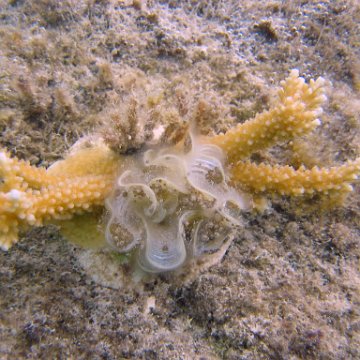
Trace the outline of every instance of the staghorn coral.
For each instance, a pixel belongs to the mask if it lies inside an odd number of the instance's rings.
[[[282,87],[278,92],[278,101],[273,108],[258,115],[254,118],[236,126],[225,133],[216,136],[210,139],[211,143],[217,145],[225,151],[230,169],[232,182],[235,186],[239,184],[253,192],[273,192],[285,195],[300,195],[304,193],[312,194],[314,192],[328,192],[334,190],[340,192],[347,192],[352,190],[350,182],[356,180],[360,167],[360,159],[348,162],[344,165],[327,169],[321,169],[315,166],[311,169],[306,169],[303,165],[296,170],[289,166],[272,166],[264,164],[255,164],[248,161],[243,161],[255,152],[306,134],[315,129],[320,123],[318,117],[322,112],[322,104],[326,98],[324,94],[324,79],[320,77],[315,81],[311,79],[308,85],[303,78],[299,77],[299,70],[292,70],[289,77],[282,83]]]
[[[116,142],[116,133],[99,138],[85,138],[74,146],[67,159],[55,163],[47,170],[35,168],[2,152],[0,158],[1,194],[0,220],[1,224],[0,245],[6,249],[17,240],[19,230],[29,225],[40,225],[51,219],[66,219],[105,203],[108,211],[105,237],[111,248],[120,253],[132,252],[143,270],[150,272],[172,271],[191,259],[218,252],[224,245],[229,244],[236,233],[237,226],[241,225],[241,211],[252,207],[251,195],[261,192],[272,192],[289,195],[335,192],[345,193],[351,190],[350,183],[356,179],[360,169],[360,159],[330,169],[316,168],[310,169],[252,163],[245,159],[257,151],[308,133],[320,124],[321,106],[324,100],[324,80],[320,78],[307,84],[299,75],[297,70],[293,70],[278,92],[278,101],[274,107],[220,135],[211,137],[199,136],[194,128],[188,136],[180,131],[175,145],[166,145],[165,137],[169,130],[162,126],[163,135],[158,135],[159,143],[153,141],[141,145],[141,152],[137,143],[133,146],[129,143],[124,151]],[[138,141],[136,132],[137,126],[136,105],[133,101],[128,112],[128,128],[132,130],[128,140]],[[122,136],[126,136],[126,128],[119,123],[116,127]],[[120,150],[124,155],[118,155],[109,148]],[[151,141],[155,137],[147,136]]]
[[[239,181],[243,187],[256,192],[275,192],[284,195],[290,195],[294,196],[306,193],[311,195],[315,192],[327,192],[331,191],[344,192],[352,191],[353,189],[350,183],[357,179],[357,174],[360,168],[360,159],[353,161],[349,161],[342,166],[332,167],[328,169],[320,168],[316,166],[311,169],[307,169],[303,166],[296,170],[290,166],[272,166],[264,164],[256,164],[249,162],[240,162],[231,169],[233,182]]]
[[[278,101],[273,108],[258,115],[253,119],[240,124],[223,134],[216,136],[211,139],[212,143],[219,146],[225,151],[228,161],[233,163],[247,157],[258,150],[266,148],[285,140],[290,140],[294,137],[303,135],[311,131],[321,123],[318,117],[322,112],[321,106],[326,98],[324,94],[324,79],[319,78],[315,81],[311,79],[309,84],[306,84],[303,78],[299,77],[299,71],[293,70],[288,78],[282,82],[282,87],[278,92]]]
[[[104,145],[100,144],[92,144],[91,148],[79,148],[64,161],[59,161],[47,170],[31,166],[26,162],[10,157],[7,152],[0,152],[0,176],[2,180],[0,187],[0,243],[2,248],[7,249],[17,240],[19,230],[31,225],[39,226],[49,219],[70,219],[73,214],[77,214],[103,204],[105,198],[111,191],[117,167],[117,156]]]

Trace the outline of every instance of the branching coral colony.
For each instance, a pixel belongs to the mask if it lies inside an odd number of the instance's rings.
[[[320,78],[307,84],[299,75],[297,70],[293,70],[279,89],[277,105],[225,133],[212,137],[197,136],[195,130],[184,136],[173,146],[165,145],[160,136],[158,144],[150,143],[129,155],[115,153],[108,144],[105,136],[80,142],[74,146],[65,160],[59,161],[47,169],[31,167],[28,163],[11,157],[6,151],[0,152],[0,244],[3,249],[7,249],[18,240],[19,231],[29,226],[40,225],[53,220],[66,220],[77,214],[85,213],[106,205],[107,215],[104,236],[112,249],[121,253],[133,253],[140,267],[149,272],[160,272],[176,269],[190,259],[216,252],[235,235],[237,226],[241,225],[240,215],[242,210],[254,207],[252,198],[266,192],[295,196],[317,192],[343,194],[352,190],[351,184],[360,172],[360,158],[329,169],[315,167],[310,169],[252,163],[248,159],[254,152],[308,133],[320,124],[321,106],[324,100],[324,80]],[[137,136],[135,127],[132,132],[132,137]],[[86,220],[81,226],[87,226]]]

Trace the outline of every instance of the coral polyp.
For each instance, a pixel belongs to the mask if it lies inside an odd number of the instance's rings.
[[[126,252],[138,247],[138,263],[146,272],[162,272],[176,269],[188,259],[200,256],[205,253],[217,251],[240,222],[240,212],[249,206],[247,199],[228,185],[228,177],[224,169],[224,155],[219,147],[212,145],[199,143],[192,136],[191,149],[187,151],[179,146],[157,150],[151,149],[141,154],[128,165],[117,181],[114,193],[106,202],[110,215],[106,230],[107,241],[116,251]]]

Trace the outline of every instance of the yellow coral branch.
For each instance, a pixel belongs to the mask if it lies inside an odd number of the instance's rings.
[[[311,80],[309,84],[305,83],[304,79],[300,77],[297,70],[292,70],[289,77],[282,83],[282,87],[278,93],[278,103],[273,108],[258,115],[253,119],[240,124],[223,134],[218,135],[210,139],[210,142],[222,148],[227,155],[228,161],[232,163],[238,161],[247,157],[254,152],[271,146],[279,142],[291,139],[296,136],[300,136],[309,132],[321,123],[318,118],[322,111],[321,105],[326,98],[324,95],[324,80],[319,77],[316,81]]]
[[[1,215],[0,216],[0,248],[7,249],[14,243],[17,242],[19,229],[18,228],[18,222],[15,216]]]
[[[86,140],[84,142],[73,146],[72,150],[65,160],[58,161],[51,166],[47,171],[47,174],[58,178],[60,176],[73,177],[82,176],[105,175],[111,175],[118,170],[118,164],[120,157],[107,147],[101,140],[94,143],[89,142],[89,145]]]
[[[37,188],[54,182],[55,178],[49,176],[46,172],[46,168],[38,168],[30,165],[30,163],[16,158],[11,158],[9,153],[5,151],[0,151],[0,178],[2,178],[3,182],[0,186],[0,191],[8,191],[12,189],[22,189],[26,186]]]
[[[350,183],[356,179],[360,171],[360,158],[354,161],[349,161],[343,165],[327,169],[315,167],[311,169],[305,169],[303,166],[296,170],[292,167],[288,166],[272,166],[264,164],[256,164],[249,162],[240,162],[231,169],[231,179],[233,183],[255,192],[275,192],[284,195],[300,195],[305,193],[310,194],[316,191],[325,193],[330,191],[347,192],[352,190]]]
[[[98,205],[103,205],[105,199],[111,191],[117,172],[119,157],[102,144],[94,144],[90,147],[79,149],[64,160],[60,161],[47,170],[31,166],[27,163],[11,157],[5,152],[0,152],[0,179],[2,183],[0,187],[0,247],[7,249],[17,240],[19,230],[31,225],[42,225],[44,221],[52,219],[69,219],[74,214],[89,210]]]

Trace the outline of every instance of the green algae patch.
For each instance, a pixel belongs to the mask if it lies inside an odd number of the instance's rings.
[[[99,214],[93,213],[89,213],[76,216],[70,220],[61,222],[61,234],[68,240],[74,244],[80,246],[84,248],[93,249],[100,249],[106,245],[104,234],[100,223],[99,222]]]

